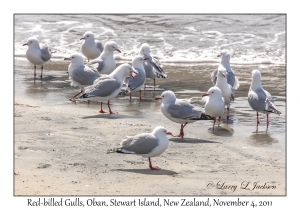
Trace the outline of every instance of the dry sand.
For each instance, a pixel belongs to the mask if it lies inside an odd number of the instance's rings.
[[[274,86],[270,91],[273,95],[277,93],[277,102],[279,109],[284,113],[280,116],[270,115],[271,124],[269,130],[265,131],[265,117],[261,118],[262,123],[256,133],[255,114],[248,105],[246,99],[250,79],[248,75],[251,68],[247,71],[238,71],[241,86],[236,95],[236,100],[232,105],[231,118],[228,122],[224,119],[214,132],[211,132],[212,121],[199,121],[186,126],[184,139],[171,137],[168,149],[160,156],[152,159],[153,165],[159,166],[162,170],[155,171],[149,170],[147,159],[140,156],[116,153],[106,154],[107,150],[116,147],[125,136],[151,131],[158,125],[164,126],[174,134],[179,133],[180,125],[172,122],[165,118],[160,111],[160,102],[154,100],[155,95],[160,95],[162,91],[148,91],[143,95],[147,98],[141,102],[136,99],[130,102],[127,96],[122,95],[111,101],[113,111],[118,111],[119,115],[99,114],[99,103],[93,102],[89,105],[85,102],[72,103],[67,99],[75,94],[78,88],[70,87],[66,73],[68,62],[50,62],[45,66],[44,81],[37,79],[34,83],[32,66],[25,60],[20,59],[15,62],[14,165],[14,195],[88,195],[92,196],[103,195],[216,195],[286,195],[285,108],[285,85],[276,80],[283,75],[276,75]],[[208,76],[211,70],[202,66],[181,66],[170,65],[165,67],[169,75],[168,80],[156,80],[161,88],[175,90],[180,98],[198,97],[211,86]],[[193,69],[190,71],[183,71],[183,69]],[[148,79],[146,84],[153,83]],[[105,104],[103,109],[108,110]]]

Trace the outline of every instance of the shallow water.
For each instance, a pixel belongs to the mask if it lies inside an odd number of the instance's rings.
[[[261,123],[256,132],[256,112],[252,110],[247,101],[247,96],[250,85],[251,78],[250,73],[241,73],[238,70],[236,74],[239,79],[241,84],[235,95],[235,101],[231,103],[230,118],[227,122],[225,112],[219,128],[214,132],[211,131],[212,122],[203,122],[207,128],[207,132],[220,137],[226,137],[231,136],[244,138],[251,147],[266,147],[270,146],[278,148],[283,151],[285,147],[286,133],[286,98],[285,72],[282,67],[274,65],[265,65],[266,73],[262,74],[262,83],[265,89],[269,91],[274,98],[276,107],[283,113],[279,116],[271,113],[269,129],[266,131],[266,119],[265,115],[260,114],[260,119]],[[164,65],[165,70],[168,75],[168,79],[157,79],[158,90],[154,91],[149,90],[141,92],[144,99],[140,102],[138,92],[133,93],[133,100],[130,102],[128,94],[121,94],[116,98],[111,101],[113,111],[117,111],[121,114],[110,117],[114,118],[147,118],[149,115],[149,121],[154,120],[153,115],[159,116],[162,115],[160,108],[160,101],[156,101],[155,97],[159,96],[164,90],[172,90],[178,98],[192,98],[192,103],[197,106],[202,107],[201,97],[212,85],[209,76],[214,65]],[[71,103],[68,99],[79,91],[79,88],[70,86],[70,82],[66,73],[68,66],[68,62],[63,61],[51,62],[45,65],[43,81],[39,79],[33,80],[33,73],[32,66],[23,59],[17,59],[15,63],[15,95],[20,98],[28,98],[35,99],[38,106],[59,106],[67,108]],[[89,104],[80,101],[76,104],[84,109],[94,110],[97,117],[102,117],[97,115],[100,108],[99,103],[93,101]],[[243,71],[250,71],[257,66],[246,65],[246,66],[233,65],[234,69],[244,68]],[[146,85],[153,85],[153,80],[148,79]],[[228,145],[240,143],[228,141]],[[107,109],[106,104],[103,109]]]

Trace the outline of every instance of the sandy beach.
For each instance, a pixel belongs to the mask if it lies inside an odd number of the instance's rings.
[[[134,93],[135,98],[130,102],[128,94],[119,96],[111,101],[113,111],[120,113],[113,115],[99,113],[100,103],[94,102],[88,103],[79,101],[75,104],[67,100],[80,89],[69,84],[67,72],[68,61],[51,61],[45,65],[43,82],[39,79],[33,81],[33,67],[25,58],[19,58],[15,61],[14,103],[14,195],[36,195],[40,196],[53,195],[88,195],[92,196],[103,195],[196,195],[286,195],[286,98],[285,67],[266,65],[255,66],[247,65],[232,65],[241,84],[235,96],[236,100],[231,104],[230,118],[227,122],[225,114],[216,130],[211,131],[213,121],[199,121],[185,126],[185,138],[169,137],[169,148],[160,156],[152,159],[153,165],[159,166],[162,170],[155,171],[149,170],[147,159],[134,155],[114,153],[107,154],[106,150],[114,148],[128,135],[150,132],[158,125],[164,126],[174,134],[179,133],[180,125],[172,122],[163,116],[160,110],[160,101],[153,100],[165,90],[173,90],[178,98],[198,98],[212,86],[209,76],[216,65],[187,65],[173,64],[163,65],[168,75],[168,79],[158,79],[159,90],[143,92],[144,101],[138,101],[138,93]],[[270,126],[266,132],[266,116],[260,115],[261,124],[256,132],[256,114],[247,103],[247,95],[251,79],[250,72],[254,69],[263,70],[262,84],[274,97],[276,106],[283,113],[279,116],[270,114]],[[152,80],[147,80],[147,85],[152,85]],[[105,104],[103,110],[108,110]]]

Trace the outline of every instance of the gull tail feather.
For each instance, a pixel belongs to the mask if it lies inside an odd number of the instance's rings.
[[[130,150],[126,148],[122,147],[121,148],[117,148],[109,149],[107,150],[107,154],[112,153],[120,153],[129,154],[133,154],[135,153]]]
[[[280,115],[281,113],[276,107],[273,102],[272,102],[267,98],[266,100],[267,104],[269,107],[270,109],[271,107],[272,112],[276,114]]]

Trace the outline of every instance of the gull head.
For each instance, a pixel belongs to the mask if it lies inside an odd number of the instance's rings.
[[[28,38],[27,42],[22,45],[23,46],[28,45],[30,47],[39,47],[39,42],[37,38],[35,37],[31,37],[29,38]]]
[[[158,126],[153,130],[152,134],[156,136],[165,136],[170,135],[174,136],[173,135],[170,131],[169,133],[166,128],[162,126]]]
[[[140,48],[139,54],[143,56],[146,56],[150,54],[150,47],[147,43],[143,43]]]
[[[132,66],[143,66],[143,64],[144,60],[148,60],[148,58],[146,57],[140,56],[142,55],[138,55],[134,57],[133,56],[132,62]]]
[[[125,64],[121,64],[119,67],[118,66],[116,70],[121,72],[125,78],[130,77],[134,79],[134,76],[138,74],[138,73],[134,68],[133,70],[132,66],[127,63],[123,63]]]
[[[222,94],[221,90],[217,87],[212,87],[206,92],[208,93],[203,94],[202,97],[207,96],[212,98],[213,97],[217,97],[222,98]]]
[[[216,57],[221,57],[221,60],[224,62],[225,61],[229,62],[230,60],[230,52],[229,51],[225,49],[226,50],[222,50],[221,53]]]
[[[223,68],[219,68],[218,71],[218,77],[222,77],[221,78],[223,77],[226,78],[227,76],[227,70],[226,69],[222,67]]]
[[[71,62],[72,63],[78,65],[84,65],[83,57],[79,54],[75,53],[77,54],[73,54],[69,57],[63,59],[66,60],[70,60]]]
[[[89,31],[85,32],[85,33],[82,38],[79,39],[81,40],[94,40],[94,36],[93,32]]]
[[[164,91],[161,95],[160,97],[155,98],[155,100],[160,100],[161,98],[162,102],[162,103],[166,104],[175,103],[176,99],[176,97],[174,93],[172,91],[168,90],[169,91]]]
[[[121,52],[118,47],[116,43],[117,42],[112,41],[108,41],[108,43],[107,41],[104,47],[104,50],[114,52],[114,51],[118,51],[120,54]]]
[[[250,73],[252,74],[252,80],[255,81],[260,82],[261,80],[261,74],[259,70],[254,70]]]

